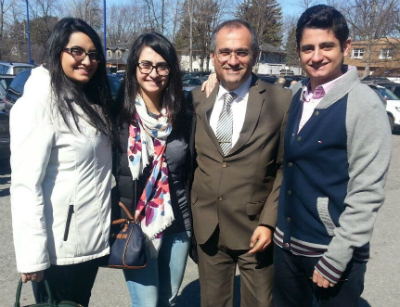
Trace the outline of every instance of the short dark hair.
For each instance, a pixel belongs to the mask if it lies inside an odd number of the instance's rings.
[[[216,50],[216,38],[218,33],[221,29],[225,27],[230,28],[239,28],[244,27],[248,29],[250,31],[251,35],[251,47],[254,54],[258,54],[259,52],[259,47],[258,42],[257,35],[254,29],[245,21],[238,19],[231,19],[233,20],[229,20],[225,21],[217,26],[214,30],[211,37],[211,45],[210,43],[211,52],[215,52]]]
[[[333,7],[325,5],[317,5],[309,8],[301,15],[298,21],[296,31],[296,35],[297,47],[300,48],[300,43],[304,29],[308,28],[315,29],[321,29],[332,30],[336,38],[339,40],[342,49],[343,51],[345,43],[349,36],[349,29],[345,17],[337,10]]]
[[[168,83],[163,92],[163,102],[167,107],[169,114],[169,119],[173,126],[175,125],[178,117],[184,108],[182,83],[178,57],[176,52],[171,42],[161,34],[154,32],[140,35],[134,42],[131,47],[128,56],[125,76],[124,89],[120,91],[117,99],[122,108],[119,118],[119,123],[127,122],[131,123],[134,119],[134,115],[135,111],[134,104],[137,95],[140,91],[140,87],[136,75],[136,70],[140,55],[144,47],[149,47],[161,56],[167,63],[170,69],[168,77]]]
[[[104,133],[111,139],[113,139],[112,110],[113,106],[106,70],[106,63],[101,42],[99,37],[93,28],[88,25],[85,21],[77,18],[63,18],[55,25],[50,34],[46,43],[45,66],[48,70],[51,78],[51,84],[55,98],[55,102],[66,125],[71,128],[69,119],[71,115],[76,127],[80,132],[78,121],[78,114],[73,106],[73,102],[79,105],[87,116],[92,124],[100,131]],[[95,73],[87,83],[80,87],[66,76],[63,70],[61,60],[61,55],[68,43],[71,35],[77,32],[85,33],[91,40],[95,46],[99,61]],[[93,104],[101,106],[101,112],[93,108]]]

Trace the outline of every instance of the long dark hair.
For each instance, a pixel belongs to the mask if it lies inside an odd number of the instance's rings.
[[[131,123],[134,118],[135,108],[134,102],[136,97],[140,90],[140,86],[137,79],[136,74],[137,64],[141,53],[144,47],[149,47],[161,56],[166,61],[170,68],[169,76],[167,85],[163,92],[163,104],[167,107],[169,114],[169,119],[175,129],[181,121],[176,119],[184,119],[180,116],[186,116],[186,109],[183,103],[183,91],[178,57],[174,48],[170,41],[161,34],[153,32],[151,33],[143,34],[137,38],[130,48],[127,64],[125,79],[124,94],[120,90],[118,101],[122,107],[119,118],[119,123],[126,122]]]
[[[80,131],[78,123],[78,116],[73,106],[73,102],[80,106],[95,128],[105,134],[111,139],[113,139],[113,127],[111,118],[112,110],[112,100],[108,82],[104,55],[101,42],[96,32],[83,20],[76,18],[63,18],[55,25],[50,34],[46,44],[45,66],[49,71],[51,78],[51,84],[55,97],[56,104],[66,125],[71,129],[70,116],[71,116],[78,131]],[[61,62],[61,54],[69,41],[71,34],[76,32],[81,32],[87,35],[92,41],[98,54],[99,62],[96,70],[93,76],[87,83],[80,87],[66,76],[63,70]],[[101,106],[103,112],[98,112],[92,105],[97,105]]]

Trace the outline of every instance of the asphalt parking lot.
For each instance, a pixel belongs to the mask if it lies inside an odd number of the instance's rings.
[[[371,244],[372,249],[366,277],[365,289],[360,307],[400,307],[400,243],[398,238],[400,233],[400,212],[399,208],[400,192],[400,135],[393,135],[394,149],[386,189],[386,203],[379,212]],[[9,307],[14,305],[16,285],[20,276],[16,271],[11,225],[9,188],[11,177],[8,162],[0,160],[0,307]],[[91,306],[96,307],[126,307],[130,305],[128,292],[124,283],[122,271],[109,269],[101,269],[95,284],[92,295]],[[200,307],[198,275],[196,265],[189,259],[184,280],[178,299],[177,307]],[[24,286],[21,302],[23,306],[34,302],[30,286]],[[239,307],[239,297],[235,298],[235,307]]]

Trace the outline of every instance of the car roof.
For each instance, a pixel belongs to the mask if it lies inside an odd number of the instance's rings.
[[[22,62],[18,62],[4,61],[0,61],[0,64],[10,66],[20,67],[23,66],[35,67],[35,65],[33,64]]]

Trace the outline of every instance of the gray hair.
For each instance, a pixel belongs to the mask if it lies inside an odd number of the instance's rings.
[[[211,39],[210,51],[214,53],[216,50],[216,39],[217,35],[221,29],[225,27],[230,28],[239,28],[243,27],[247,28],[250,32],[251,36],[251,47],[253,54],[258,54],[259,52],[259,48],[257,36],[253,28],[245,21],[238,19],[232,19],[234,20],[229,20],[225,21],[217,26],[214,30],[212,34]]]

